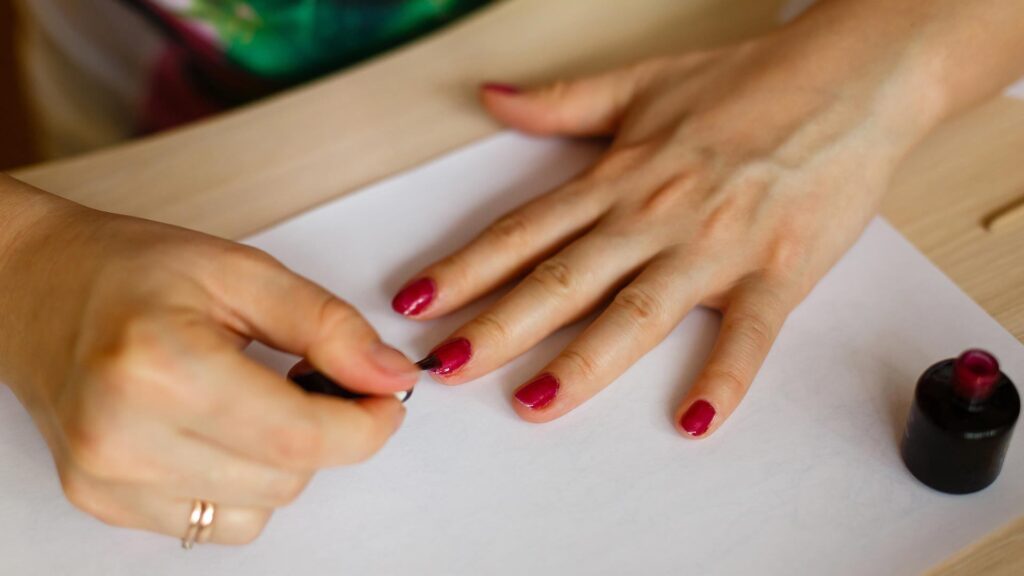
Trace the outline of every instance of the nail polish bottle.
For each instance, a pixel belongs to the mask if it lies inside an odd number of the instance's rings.
[[[985,351],[971,348],[957,358],[944,360],[927,369],[918,382],[902,442],[901,454],[904,462],[911,473],[923,483],[939,491],[954,494],[964,494],[978,491],[993,483],[1000,472],[1014,425],[1020,413],[1020,398],[1011,380],[1000,371],[996,357]]]

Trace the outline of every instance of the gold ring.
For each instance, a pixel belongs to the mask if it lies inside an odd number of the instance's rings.
[[[212,531],[212,527],[215,515],[215,505],[211,502],[204,502],[205,506],[201,515],[198,532],[196,536],[196,542],[203,544],[209,541]]]
[[[192,549],[195,543],[205,543],[209,538],[215,514],[215,507],[213,503],[200,500],[195,500],[189,518],[189,525],[181,541],[182,548],[188,550]]]

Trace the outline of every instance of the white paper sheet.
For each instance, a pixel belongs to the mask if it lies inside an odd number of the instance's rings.
[[[746,400],[718,434],[699,443],[681,438],[672,430],[670,415],[709,351],[718,325],[714,313],[696,309],[667,340],[608,389],[567,417],[543,426],[520,422],[507,403],[511,389],[534,373],[580,330],[567,328],[498,373],[455,389],[424,380],[411,401],[405,426],[381,453],[364,466],[321,472],[296,504],[278,512],[262,538],[244,549],[205,546],[184,554],[171,539],[108,527],[74,510],[62,496],[47,450],[23,410],[5,389],[0,395],[0,575],[321,574],[386,575],[601,574],[911,574],[933,565],[1024,512],[1024,438],[1012,443],[1001,479],[980,494],[956,497],[933,492],[910,477],[898,457],[897,444],[917,376],[931,363],[977,345],[994,351],[1010,375],[1024,380],[1024,348],[883,221],[878,221],[791,317]],[[388,298],[418,266],[459,246],[497,215],[571,176],[599,153],[591,145],[532,140],[504,134],[301,216],[250,239],[300,272],[338,292],[360,307],[386,338],[416,357],[487,303],[444,320],[423,324],[403,320],[389,311]],[[290,359],[264,351],[255,354],[284,370]]]

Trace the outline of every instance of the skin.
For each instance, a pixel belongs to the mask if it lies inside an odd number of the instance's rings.
[[[601,317],[545,369],[562,381],[558,397],[541,411],[517,405],[518,414],[536,423],[558,417],[597,393],[669,332],[690,308],[701,303],[723,311],[723,327],[711,359],[679,411],[699,398],[714,404],[713,432],[738,404],[787,315],[858,235],[875,211],[897,161],[937,122],[983,99],[1024,71],[1024,3],[1014,0],[832,0],[777,33],[718,50],[665,57],[596,77],[515,94],[488,89],[482,96],[488,111],[510,126],[536,134],[613,137],[613,145],[601,163],[581,178],[507,216],[465,249],[415,275],[436,280],[437,296],[420,318],[444,315],[526,272],[528,277],[486,314],[456,331],[473,342],[474,358],[444,382],[462,383],[492,370],[592,308],[604,307]],[[31,414],[49,445],[69,501],[105,522],[181,537],[195,498],[218,503],[212,541],[238,545],[258,536],[274,509],[294,499],[317,469],[360,462],[379,448],[399,425],[404,409],[391,397],[351,401],[309,396],[240,353],[251,339],[297,355],[351,389],[383,395],[412,386],[416,370],[401,354],[385,347],[353,308],[257,250],[183,229],[91,210],[0,176],[0,374]]]
[[[530,134],[612,138],[608,152],[588,173],[503,217],[466,247],[411,277],[434,279],[437,296],[416,317],[424,320],[442,316],[517,278],[525,277],[496,304],[449,336],[469,340],[474,354],[461,368],[435,378],[447,384],[461,384],[487,374],[533,346],[559,328],[599,308],[601,315],[538,374],[554,376],[559,383],[556,398],[540,407],[513,400],[514,410],[528,422],[545,422],[561,417],[605,388],[652,347],[658,344],[695,305],[710,307],[722,313],[721,333],[706,365],[675,412],[675,427],[686,437],[704,437],[716,431],[739,405],[789,314],[859,236],[876,211],[899,161],[940,121],[984,99],[1024,73],[1024,4],[1016,0],[836,0],[820,4],[791,24],[769,35],[719,49],[659,58],[594,77],[518,92],[504,85],[484,87],[480,96],[487,111],[504,124]],[[715,409],[707,430],[685,426],[687,410],[701,400]]]
[[[419,371],[401,353],[382,344],[373,329],[346,303],[257,250],[187,230],[86,209],[0,175],[0,220],[18,223],[0,245],[0,307],[5,326],[0,336],[0,374],[27,408],[50,446],[66,496],[79,508],[112,525],[143,529],[178,537],[184,534],[194,498],[218,504],[211,541],[228,544],[248,543],[262,531],[273,510],[297,498],[316,469],[360,462],[376,452],[399,426],[406,411],[390,396],[351,401],[309,395],[241,353],[251,339],[309,359],[310,363],[351,389],[382,395],[412,387]]]

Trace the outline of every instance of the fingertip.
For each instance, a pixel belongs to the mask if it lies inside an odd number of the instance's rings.
[[[531,424],[541,424],[549,422],[553,417],[541,412],[528,408],[515,399],[513,397],[510,401],[513,410],[520,419]]]
[[[332,347],[326,354],[322,353],[298,364],[289,372],[289,378],[318,369],[327,377],[345,388],[354,392],[371,395],[388,395],[412,388],[418,380],[420,372],[414,363],[398,350],[378,340],[374,340],[360,346],[359,351],[350,348]]]
[[[555,410],[535,410],[524,405],[514,398],[509,399],[509,403],[512,407],[512,411],[522,420],[531,424],[545,424],[563,415]]]
[[[457,377],[458,376],[447,377],[433,373],[429,373],[430,379],[436,383],[441,385],[451,387],[456,387],[466,382],[462,380]]]
[[[685,408],[677,412],[675,421],[677,430],[685,437],[693,439],[698,439],[706,437],[711,433],[712,427],[718,425],[719,411],[707,400],[700,398],[684,404]]]
[[[406,407],[400,401],[393,397],[380,396],[382,397],[369,397],[355,401],[375,417],[386,423],[390,431],[389,436],[399,429],[405,418],[407,411]]]
[[[454,337],[437,346],[424,358],[415,364],[420,368],[426,370],[435,381],[446,385],[466,381],[459,379],[459,375],[473,357],[474,347],[468,339],[463,337]]]
[[[376,341],[371,345],[368,356],[378,370],[386,375],[395,377],[405,381],[413,381],[418,377],[419,369],[410,359],[397,349],[380,341]]]
[[[511,399],[513,408],[522,419],[532,423],[545,423],[557,417],[562,413],[554,406],[561,390],[561,381],[551,373],[542,373],[518,388],[513,394]]]
[[[554,130],[554,126],[549,117],[548,108],[537,97],[539,93],[535,92],[528,92],[511,85],[496,83],[483,84],[480,91],[481,100],[488,113],[500,122],[512,128],[525,133],[537,135],[550,135]]]
[[[395,312],[409,318],[415,318],[425,313],[434,301],[437,293],[437,285],[435,279],[428,277],[421,277],[408,282],[394,297],[391,304]]]

